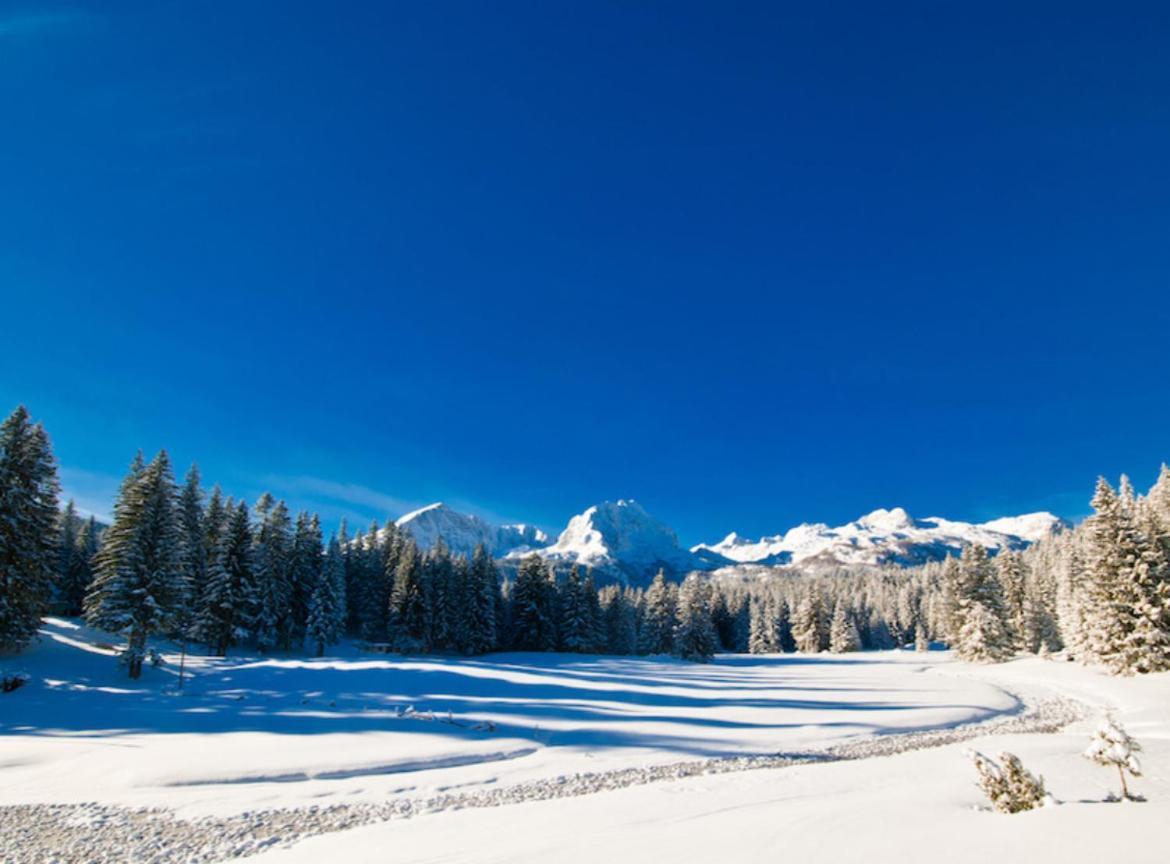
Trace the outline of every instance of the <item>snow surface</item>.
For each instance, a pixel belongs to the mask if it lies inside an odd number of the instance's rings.
[[[1132,786],[1150,800],[1144,804],[1105,802],[1117,786],[1116,772],[1091,764],[1079,755],[1095,722],[1089,717],[1056,734],[996,736],[884,758],[797,766],[781,770],[694,777],[581,798],[546,801],[502,809],[447,812],[321,836],[257,857],[266,864],[287,864],[317,860],[376,861],[389,849],[400,862],[560,862],[564,864],[668,860],[685,864],[729,860],[762,861],[864,861],[879,864],[985,864],[989,861],[1084,864],[1118,861],[1148,864],[1166,861],[1165,827],[1170,816],[1170,676],[1115,680],[1078,666],[1033,659],[984,668],[947,663],[945,670],[969,682],[991,678],[1017,688],[1049,688],[1069,693],[1100,710],[1113,709],[1147,748],[1147,775]],[[1020,756],[1027,768],[1043,775],[1059,805],[1012,816],[991,813],[980,799],[966,750],[973,746],[989,754],[1007,750]],[[924,684],[942,676],[920,676]]]
[[[108,805],[163,807],[183,818],[203,817],[284,826],[290,839],[357,808],[408,808],[411,801],[485,794],[522,801],[507,790],[532,787],[547,799],[481,809],[449,809],[313,837],[260,856],[271,861],[383,861],[467,861],[722,860],[732,853],[750,860],[987,861],[1163,861],[1162,827],[1170,814],[1170,674],[1118,680],[1072,664],[1032,659],[983,668],[955,662],[947,652],[882,652],[837,656],[722,656],[708,666],[669,659],[502,653],[472,660],[365,656],[344,645],[336,657],[194,658],[187,690],[176,692],[174,668],[147,669],[141,682],[128,682],[101,643],[107,638],[66,619],[49,619],[39,645],[22,655],[0,659],[0,672],[29,674],[27,686],[0,697],[0,805],[29,805],[95,801]],[[557,797],[558,784],[569,793],[582,771],[590,776],[763,753],[800,754],[842,746],[860,755],[900,751],[863,745],[918,740],[889,734],[936,728],[936,744],[957,724],[990,721],[1012,714],[1027,700],[1061,694],[1086,702],[1090,715],[1058,734],[1006,734],[891,756],[763,770],[665,773],[649,782],[578,797]],[[965,752],[970,745],[990,754],[1006,749],[1018,754],[1063,804],[1033,813],[1005,816],[984,811]],[[1130,784],[1146,804],[1103,804],[1117,785],[1116,773],[1081,758],[1090,733],[1107,709],[1144,745],[1145,776]],[[34,809],[0,814],[27,823],[15,835],[32,844],[37,825],[59,818],[92,822],[94,832],[125,817],[144,838],[168,832],[150,815],[120,817],[96,807],[39,812]]]

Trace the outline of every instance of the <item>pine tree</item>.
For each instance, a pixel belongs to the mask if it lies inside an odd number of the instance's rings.
[[[290,608],[287,632],[291,645],[299,646],[303,644],[307,634],[308,620],[314,594],[321,590],[320,584],[324,553],[321,527],[317,515],[301,511],[296,519],[292,543],[290,577]],[[328,591],[339,601],[338,586],[330,585]],[[329,610],[330,616],[336,610],[331,606]]]
[[[57,535],[57,502],[59,487],[55,463],[48,438],[42,426],[32,423],[24,406],[19,406],[0,426],[0,650],[19,650],[33,637],[47,608],[58,560]]]
[[[496,609],[499,593],[499,575],[494,563],[481,542],[474,550],[467,576],[467,589],[464,604],[464,623],[461,629],[466,634],[465,649],[467,654],[476,655],[492,652],[498,643],[496,627]]]
[[[395,568],[394,583],[389,604],[389,638],[391,646],[401,654],[425,650],[429,642],[429,612],[423,586],[423,561],[415,542],[408,538],[404,543]]]
[[[599,600],[605,621],[606,635],[606,653],[622,655],[631,655],[637,652],[637,618],[630,589],[623,590],[619,585],[609,585],[601,590]]]
[[[86,618],[90,625],[127,635],[127,647],[122,657],[132,679],[140,676],[149,636],[167,628],[186,579],[182,526],[178,508],[178,495],[168,457],[164,449],[138,476],[134,467],[115,506],[113,525],[105,532],[97,560],[97,572],[85,603]]]
[[[995,558],[995,566],[996,578],[1002,590],[1006,629],[1014,648],[1018,650],[1032,650],[1028,637],[1028,622],[1026,594],[1026,568],[1019,552],[1003,548]]]
[[[1136,800],[1129,792],[1125,777],[1127,772],[1134,777],[1141,777],[1142,773],[1140,763],[1136,754],[1142,749],[1139,743],[1129,736],[1121,725],[1110,719],[1106,719],[1099,725],[1083,755],[1098,764],[1116,767],[1122,787],[1122,800]]]
[[[857,628],[852,615],[842,601],[838,599],[835,606],[830,628],[830,652],[835,653],[856,652],[860,647],[860,639]]]
[[[92,571],[89,560],[95,540],[87,531],[88,523],[82,523],[77,515],[74,502],[70,499],[60,517],[58,531],[58,558],[55,606],[59,613],[68,616],[77,616],[81,614],[85,595],[92,577]]]
[[[560,650],[575,653],[586,653],[594,647],[595,634],[585,589],[578,566],[573,566],[565,580],[559,587],[560,601],[559,605],[560,623],[558,634],[560,641]]]
[[[253,564],[250,581],[245,591],[247,616],[245,622],[251,640],[261,652],[287,647],[291,643],[290,622],[291,600],[292,527],[286,504],[265,493],[258,501],[255,509],[256,525],[253,547]]]
[[[1014,642],[1007,623],[1002,590],[984,547],[974,544],[965,547],[960,562],[961,580],[958,586],[956,617],[959,624],[958,638],[955,647],[960,658],[972,662],[997,662],[1008,659],[1014,651]]]
[[[822,650],[826,639],[823,602],[820,591],[811,583],[804,591],[792,620],[792,632],[796,649],[803,653],[816,653]]]
[[[182,643],[179,676],[179,688],[183,686],[188,640],[194,637],[195,623],[198,617],[207,578],[207,564],[205,540],[206,529],[200,476],[197,466],[193,464],[186,477],[184,486],[179,498],[178,510],[181,538],[181,553],[184,563],[182,574],[178,582],[171,619],[171,629]]]
[[[749,602],[750,612],[750,629],[748,643],[748,651],[753,654],[764,654],[777,652],[779,648],[776,639],[775,621],[773,616],[774,608],[771,598],[757,594],[752,596]]]
[[[1160,578],[1157,572],[1155,545],[1137,529],[1132,507],[1124,496],[1119,496],[1101,477],[1092,502],[1095,513],[1087,522],[1089,560],[1086,572],[1088,605],[1086,620],[1088,626],[1087,641],[1090,653],[1115,673],[1128,674],[1161,670],[1170,665],[1170,636],[1163,627],[1163,610],[1158,597]]]
[[[306,626],[306,636],[315,649],[316,656],[322,657],[327,646],[337,643],[340,639],[344,625],[345,607],[343,594],[345,586],[344,558],[337,537],[331,537],[327,551],[322,559],[320,552],[321,538],[319,520],[314,515],[307,530],[307,536],[302,542],[311,547],[315,545],[318,563],[316,567],[301,573],[311,587],[307,603]]]
[[[675,601],[663,571],[659,570],[642,599],[642,622],[638,632],[638,651],[643,654],[669,654],[674,648]]]
[[[252,570],[252,533],[248,508],[243,500],[233,507],[230,500],[226,506],[227,522],[218,537],[210,563],[208,577],[196,623],[197,637],[210,646],[214,654],[225,657],[228,648],[247,638],[248,633],[245,618],[245,594],[253,583]]]
[[[711,587],[707,579],[693,572],[685,579],[679,592],[676,625],[674,635],[674,653],[681,658],[695,662],[710,662],[717,648],[717,637],[711,614]]]
[[[551,580],[551,574],[540,557],[534,554],[526,557],[521,562],[512,591],[512,645],[518,651],[544,651],[555,650],[557,643],[555,620],[554,585]]]

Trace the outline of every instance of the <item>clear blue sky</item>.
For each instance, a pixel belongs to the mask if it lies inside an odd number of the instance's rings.
[[[24,401],[52,434],[68,491],[101,508],[136,449],[169,448],[182,469],[197,458],[207,479],[251,500],[264,487],[326,517],[383,518],[432,499],[554,528],[595,500],[635,496],[690,542],[775,532],[801,520],[845,521],[879,506],[903,505],[913,514],[979,519],[1036,509],[1083,514],[1095,475],[1128,472],[1144,487],[1170,453],[1170,15],[1165,3],[324,3],[0,3],[0,310],[0,411]]]

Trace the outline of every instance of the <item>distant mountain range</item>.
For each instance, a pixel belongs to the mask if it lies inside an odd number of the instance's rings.
[[[692,571],[713,571],[725,568],[782,566],[809,571],[841,566],[874,567],[891,563],[911,565],[959,554],[964,546],[976,542],[991,550],[1024,548],[1037,540],[1064,530],[1070,524],[1051,513],[1040,512],[975,524],[933,517],[915,520],[902,508],[880,509],[845,525],[801,524],[784,533],[749,541],[733,532],[717,543],[682,548],[675,531],[646,512],[635,500],[621,500],[595,505],[573,517],[554,542],[541,530],[526,524],[495,526],[473,515],[460,513],[438,502],[397,519],[397,527],[411,535],[422,548],[430,548],[440,537],[454,553],[469,555],[480,542],[495,558],[512,563],[535,552],[557,566],[579,565],[594,570],[599,576],[632,584],[645,584],[660,568],[676,579]]]

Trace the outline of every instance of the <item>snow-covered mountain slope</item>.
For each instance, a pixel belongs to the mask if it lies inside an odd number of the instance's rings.
[[[731,563],[728,559],[707,552],[695,553],[681,547],[673,529],[651,516],[636,501],[623,499],[615,502],[603,502],[572,518],[555,543],[538,553],[555,564],[575,564],[614,575],[621,574],[635,581],[645,581],[661,568],[676,576],[695,569],[711,569]]]
[[[743,564],[798,565],[813,561],[822,564],[864,565],[871,566],[886,563],[914,564],[943,558],[948,554],[959,554],[965,545],[978,543],[992,550],[1022,548],[1039,539],[1064,529],[1068,523],[1050,513],[1035,513],[995,520],[981,524],[951,521],[936,517],[913,519],[903,508],[880,509],[843,526],[833,527],[823,524],[801,524],[782,534],[750,540],[733,532],[718,543],[696,545],[691,552],[708,552]]]
[[[440,537],[453,553],[470,556],[481,542],[490,554],[501,558],[510,553],[544,547],[549,543],[549,536],[534,526],[524,524],[494,526],[474,515],[460,513],[439,502],[407,514],[396,520],[397,527],[409,534],[422,549],[430,549]]]

